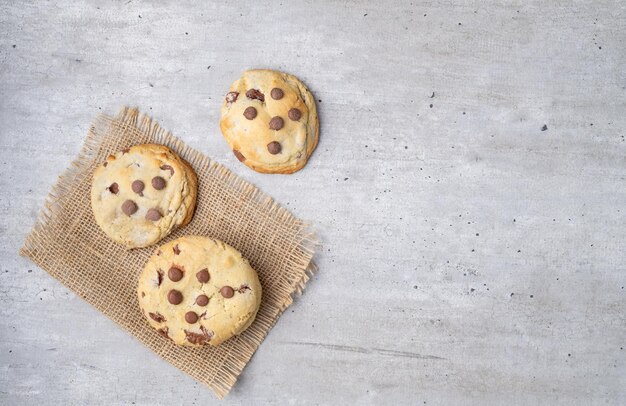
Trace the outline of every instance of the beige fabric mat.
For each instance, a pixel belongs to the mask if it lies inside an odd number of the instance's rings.
[[[54,186],[37,221],[20,252],[137,338],[161,357],[213,390],[222,399],[230,390],[244,367],[284,310],[292,303],[292,296],[302,291],[314,267],[312,256],[317,243],[307,224],[295,217],[254,186],[185,144],[135,109],[124,108],[117,117],[99,116],[90,128],[83,147],[79,155]],[[94,221],[89,198],[92,171],[111,153],[141,143],[154,143],[166,145],[191,164],[198,176],[199,184],[197,207],[193,220],[188,226],[177,230],[160,243],[185,235],[203,235],[220,239],[240,250],[258,272],[263,288],[263,298],[256,320],[244,333],[227,341],[217,348],[209,347],[197,349],[175,346],[149,326],[139,308],[135,292],[138,276],[144,264],[154,250],[154,246],[142,249],[128,250],[108,239]]]

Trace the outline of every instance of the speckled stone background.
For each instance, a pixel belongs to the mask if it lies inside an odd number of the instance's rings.
[[[77,153],[91,120],[99,113],[115,114],[122,105],[136,105],[193,147],[224,164],[315,225],[324,246],[317,256],[319,271],[264,342],[223,404],[626,404],[626,68],[626,2],[616,1],[409,2],[405,1],[227,2],[200,5],[184,1],[132,2],[0,2],[0,399],[1,405],[219,404],[211,392],[163,361],[17,253],[52,184]],[[219,107],[224,93],[243,69],[259,67],[284,70],[300,77],[316,95],[321,119],[321,141],[307,168],[291,176],[258,175],[236,161],[219,132]]]

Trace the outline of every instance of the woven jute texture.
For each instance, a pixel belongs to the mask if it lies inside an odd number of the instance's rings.
[[[292,302],[293,295],[301,292],[314,268],[312,258],[317,242],[308,225],[295,217],[254,186],[233,174],[229,170],[186,145],[136,109],[124,108],[117,117],[99,116],[91,126],[80,154],[54,186],[37,221],[20,252],[137,338],[161,357],[213,390],[220,399],[229,392],[242,370],[281,314]],[[245,332],[216,347],[192,348],[175,346],[149,326],[139,308],[136,293],[137,278],[155,246],[130,251],[108,239],[95,223],[90,204],[91,175],[109,154],[137,144],[153,143],[166,145],[191,164],[198,176],[199,184],[197,206],[194,218],[188,226],[177,230],[159,244],[186,235],[201,235],[220,239],[238,249],[258,272],[263,289],[262,302],[255,321]]]

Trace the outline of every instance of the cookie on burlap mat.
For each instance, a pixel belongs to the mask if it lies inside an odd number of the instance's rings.
[[[108,237],[130,248],[143,247],[152,245],[171,233],[176,227],[186,225],[191,221],[196,203],[197,189],[197,181],[196,174],[190,166],[170,149],[162,145],[146,144],[133,146],[108,156],[105,162],[98,166],[94,172],[91,191],[92,210],[97,223]]]
[[[176,344],[186,346],[218,345],[248,328],[255,318],[261,302],[261,286],[256,272],[237,250],[221,241],[199,236],[185,236],[160,246],[147,262],[139,279],[137,290],[139,304],[149,323],[153,327],[162,335],[170,339]]]
[[[222,106],[220,126],[223,134],[234,154],[244,164],[258,172],[267,173],[281,173],[286,174],[296,172],[303,167],[317,145],[319,136],[319,122],[314,98],[304,84],[296,77],[285,73],[269,70],[250,70],[243,73],[241,77],[232,84]]]

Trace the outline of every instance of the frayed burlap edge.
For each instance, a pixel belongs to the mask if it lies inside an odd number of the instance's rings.
[[[319,244],[315,234],[310,225],[296,218],[286,209],[278,204],[269,196],[228,169],[205,156],[176,138],[148,116],[140,114],[136,108],[124,107],[116,118],[99,115],[91,126],[78,156],[64,172],[50,191],[32,229],[20,251],[21,255],[29,258],[47,272],[134,336],[160,356],[212,389],[219,399],[225,397],[232,388],[241,372],[269,331],[273,327],[284,310],[293,303],[294,295],[301,294],[308,280],[317,269],[312,259],[314,253]],[[302,269],[290,285],[281,285],[277,288],[286,293],[283,302],[277,305],[269,314],[260,312],[252,326],[245,333],[251,340],[239,348],[236,357],[228,356],[216,375],[208,377],[203,374],[187,370],[170,358],[170,352],[158,351],[139,335],[109,308],[104,307],[95,300],[88,289],[70,283],[59,269],[63,265],[54,261],[50,262],[48,252],[53,241],[57,238],[49,227],[51,220],[63,215],[63,209],[68,203],[68,194],[77,182],[84,182],[91,175],[97,155],[102,154],[101,150],[103,139],[96,134],[96,128],[107,130],[112,125],[121,126],[123,131],[142,133],[154,143],[166,145],[183,157],[196,171],[200,177],[206,168],[208,174],[216,177],[235,193],[246,196],[247,200],[253,202],[258,210],[298,228],[296,248],[287,260],[291,262],[294,269]]]

